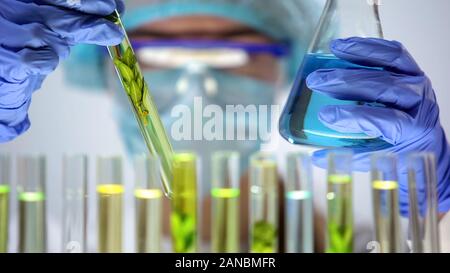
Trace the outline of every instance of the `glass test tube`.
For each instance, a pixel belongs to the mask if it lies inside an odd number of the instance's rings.
[[[285,242],[288,253],[312,253],[314,250],[314,230],[312,184],[312,167],[309,155],[300,153],[294,153],[287,156],[287,174],[285,200],[286,207]]]
[[[278,211],[278,177],[276,159],[272,154],[262,153],[257,153],[251,157],[250,164],[250,200],[249,227],[250,249],[252,253],[275,253],[278,249],[279,218]]]
[[[352,196],[352,152],[345,150],[339,150],[335,151],[330,151],[328,157],[327,200],[327,253],[349,253],[353,252],[353,219]]]
[[[86,218],[87,182],[87,157],[83,155],[76,155],[72,156],[65,156],[63,162],[63,169],[64,196],[63,204],[64,208],[63,237],[63,251],[71,253],[83,253],[86,249]]]
[[[412,249],[414,253],[440,253],[440,248],[438,218],[437,176],[436,178],[436,164],[434,154],[428,153],[418,153],[408,156],[408,179],[409,195],[410,211],[409,215],[410,219],[410,230],[412,237]],[[418,195],[420,191],[423,196]]]
[[[134,191],[136,210],[136,253],[157,253],[161,252],[162,222],[162,199],[163,193],[160,186],[161,185],[160,172],[159,174],[160,163],[157,157],[138,156],[135,160],[135,191]]]
[[[8,251],[9,217],[9,205],[10,183],[10,157],[6,155],[0,155],[0,253],[5,253]]]
[[[397,159],[394,155],[388,154],[376,154],[372,156],[371,163],[372,190],[374,214],[375,234],[376,240],[379,244],[381,253],[398,253],[402,252],[402,246],[399,205],[397,170]]]
[[[122,233],[123,223],[122,219],[123,209],[123,199],[124,187],[122,184],[122,158],[117,156],[118,157],[99,157],[97,160],[97,184],[98,206],[98,252],[103,253],[118,253],[122,252]]]
[[[172,181],[172,160],[173,151],[157,109],[149,90],[138,63],[136,57],[121,20],[118,12],[114,10],[114,13],[106,17],[122,29],[125,36],[120,45],[107,47],[113,61],[116,71],[129,100],[145,142],[151,155],[159,156],[161,163],[161,176],[163,183],[163,187],[166,195],[171,197],[172,193],[171,183]]]
[[[46,161],[43,156],[23,156],[18,158],[18,189],[19,211],[19,246],[18,251],[22,253],[41,253],[46,252],[46,223],[45,200]]]
[[[192,253],[197,251],[197,181],[196,158],[195,154],[189,153],[178,153],[173,155],[173,194],[171,202],[172,207],[171,218],[171,228],[173,251],[177,253]]]
[[[240,236],[239,227],[239,205],[240,189],[239,185],[240,177],[239,161],[240,161],[239,153],[235,152],[221,151],[213,154],[212,159],[212,167],[213,171],[212,176],[212,188],[211,192],[212,200],[212,229],[211,234],[212,252],[217,253],[235,253],[239,252],[240,248],[239,240]]]

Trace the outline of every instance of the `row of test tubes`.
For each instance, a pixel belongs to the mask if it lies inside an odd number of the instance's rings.
[[[287,157],[285,191],[281,190],[276,156],[269,153],[257,153],[250,158],[248,208],[241,205],[241,173],[239,152],[223,151],[214,154],[212,158],[213,175],[211,189],[211,251],[219,253],[236,253],[242,250],[240,222],[243,211],[248,209],[249,252],[258,253],[274,253],[280,250],[280,203],[284,203],[285,222],[284,227],[285,252],[293,253],[314,253],[314,232],[313,175],[311,160],[308,154],[294,153]],[[434,157],[429,154],[414,154],[408,158],[409,218],[409,238],[413,252],[439,252],[436,182]],[[390,253],[405,252],[404,237],[401,230],[397,157],[389,154],[375,154],[372,158],[371,180],[376,243],[378,252]],[[326,251],[332,253],[352,253],[354,239],[352,193],[352,153],[345,150],[330,152],[328,156],[327,190],[326,197],[327,206]],[[193,153],[176,153],[172,158],[173,178],[173,195],[171,201],[170,224],[173,251],[182,253],[199,251],[198,194],[197,159]],[[46,252],[45,181],[46,162],[44,157],[19,157],[18,162],[19,237],[18,252]],[[153,157],[139,156],[134,160],[135,172],[135,226],[136,252],[161,252],[163,207],[159,160]],[[122,252],[123,200],[124,188],[123,184],[122,161],[121,157],[98,157],[97,162],[97,179],[96,190],[97,198],[98,252]],[[87,177],[88,161],[86,156],[64,157],[63,170],[64,195],[63,232],[63,249],[67,252],[86,252]],[[10,157],[0,156],[0,252],[6,252],[8,247],[8,222],[10,183]]]

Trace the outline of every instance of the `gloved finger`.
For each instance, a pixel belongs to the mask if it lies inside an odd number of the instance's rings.
[[[125,2],[124,4],[123,0],[115,0],[116,4],[116,8],[117,10],[121,16],[125,13]]]
[[[382,67],[393,72],[401,74],[418,75],[423,75],[423,72],[410,54],[401,43],[394,41],[388,41],[383,39],[352,37],[347,39],[338,39],[333,41],[330,46],[331,50],[338,58],[346,60],[359,65],[374,67]]]
[[[123,3],[117,3],[122,1],[112,0],[34,0],[34,2],[40,5],[52,5],[76,10],[81,12],[86,13],[105,16],[111,14],[117,7],[123,8]]]
[[[0,122],[0,141],[1,143],[9,141],[15,138],[19,135],[23,133],[30,127],[30,123],[27,112],[31,102],[30,98],[19,107],[14,109],[0,109],[0,120],[3,122]]]
[[[392,145],[398,144],[404,137],[408,133],[413,132],[414,126],[413,118],[406,113],[395,109],[390,108],[355,105],[344,105],[340,106],[324,106],[319,113],[319,120],[327,127],[342,133],[363,133],[371,137],[380,138]]]
[[[33,49],[27,48],[22,49],[16,52],[11,51],[0,46],[0,77],[10,82],[21,82],[28,78],[31,75],[35,74],[42,75],[46,75],[53,71],[58,66],[59,59],[58,55],[50,48]]]
[[[70,48],[66,41],[44,26],[38,23],[34,23],[22,25],[18,25],[0,17],[0,24],[3,28],[0,37],[0,42],[4,47],[13,48],[31,48],[36,49],[48,46],[53,48],[60,58],[66,58],[69,54]]]
[[[429,82],[425,76],[410,76],[402,75],[387,71],[383,71],[364,69],[322,69],[314,72],[309,75],[307,79],[307,83],[308,87],[316,92],[320,92],[337,99],[380,103],[403,110],[411,109],[418,106],[422,102],[424,94],[424,90],[430,90],[426,86]]]
[[[69,43],[74,44],[82,43],[89,44],[94,44],[104,46],[118,45],[123,40],[124,34],[115,24],[106,19],[87,16],[67,17],[67,20],[61,21],[57,17],[52,15],[51,17],[46,20],[45,24],[53,31],[68,39]]]
[[[10,83],[6,81],[0,77],[0,90],[3,90],[0,94],[0,109],[17,109],[21,107],[24,103],[26,101],[30,99],[35,87],[40,87],[45,76],[37,75],[31,75],[26,79],[22,82],[18,83]],[[6,116],[3,116],[4,118],[0,120],[4,121]]]
[[[102,16],[90,15],[75,11],[53,6],[46,5],[40,6],[33,3],[26,3],[9,0],[2,0],[0,3],[0,16],[14,23],[22,25],[33,23],[39,23],[47,27],[58,35],[65,39],[70,44],[84,43],[101,45],[106,46],[111,45],[115,45],[121,42],[123,38],[123,34],[119,27]]]

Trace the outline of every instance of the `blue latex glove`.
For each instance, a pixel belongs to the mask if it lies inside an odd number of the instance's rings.
[[[328,127],[340,132],[351,133],[364,133],[370,136],[379,137],[393,146],[386,147],[386,152],[395,153],[399,158],[400,209],[403,215],[408,215],[407,155],[413,152],[433,152],[436,156],[438,185],[439,211],[443,213],[450,210],[450,153],[449,146],[439,120],[439,110],[431,82],[404,47],[398,42],[379,39],[350,38],[341,40],[335,40],[331,45],[332,52],[339,58],[364,66],[383,67],[384,71],[361,69],[331,69],[319,70],[308,76],[307,85],[316,92],[322,93],[338,99],[385,104],[386,108],[367,105],[326,106],[322,108],[319,114],[320,121]],[[359,171],[370,171],[371,150],[358,148],[354,150],[354,170]],[[313,154],[313,162],[320,167],[326,167],[326,150],[321,150]],[[420,194],[426,191],[422,183],[418,188]]]
[[[27,113],[31,100],[32,92],[40,88],[44,78],[57,67],[60,60],[68,56],[71,46],[81,43],[96,44],[104,46],[118,44],[122,40],[123,34],[117,26],[103,18],[117,8],[123,9],[123,2],[113,0],[82,0],[78,1],[56,0],[0,0],[0,7],[0,143],[13,139],[28,129],[30,125]]]

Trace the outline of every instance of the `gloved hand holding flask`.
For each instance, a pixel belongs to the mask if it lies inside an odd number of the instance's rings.
[[[341,100],[361,101],[367,103],[362,105],[329,105],[322,107],[318,117],[321,122],[330,129],[345,133],[363,133],[372,137],[378,137],[390,144],[384,151],[394,153],[399,156],[400,209],[403,215],[408,214],[408,195],[407,158],[408,154],[416,152],[430,152],[436,155],[437,169],[439,212],[444,213],[450,210],[450,149],[443,129],[439,120],[439,109],[431,82],[401,43],[394,41],[387,41],[382,39],[360,38],[355,37],[346,39],[334,40],[331,45],[331,50],[336,57],[360,65],[370,67],[380,67],[384,70],[360,69],[328,69],[318,70],[310,74],[307,80],[307,86],[316,92]],[[372,148],[356,147],[354,151],[354,168],[358,171],[370,171],[370,156],[373,152]],[[315,153],[313,157],[314,164],[325,167],[326,163],[326,150],[322,150]],[[424,194],[426,185],[417,185],[419,193]],[[373,103],[382,103],[385,107],[374,106]]]

